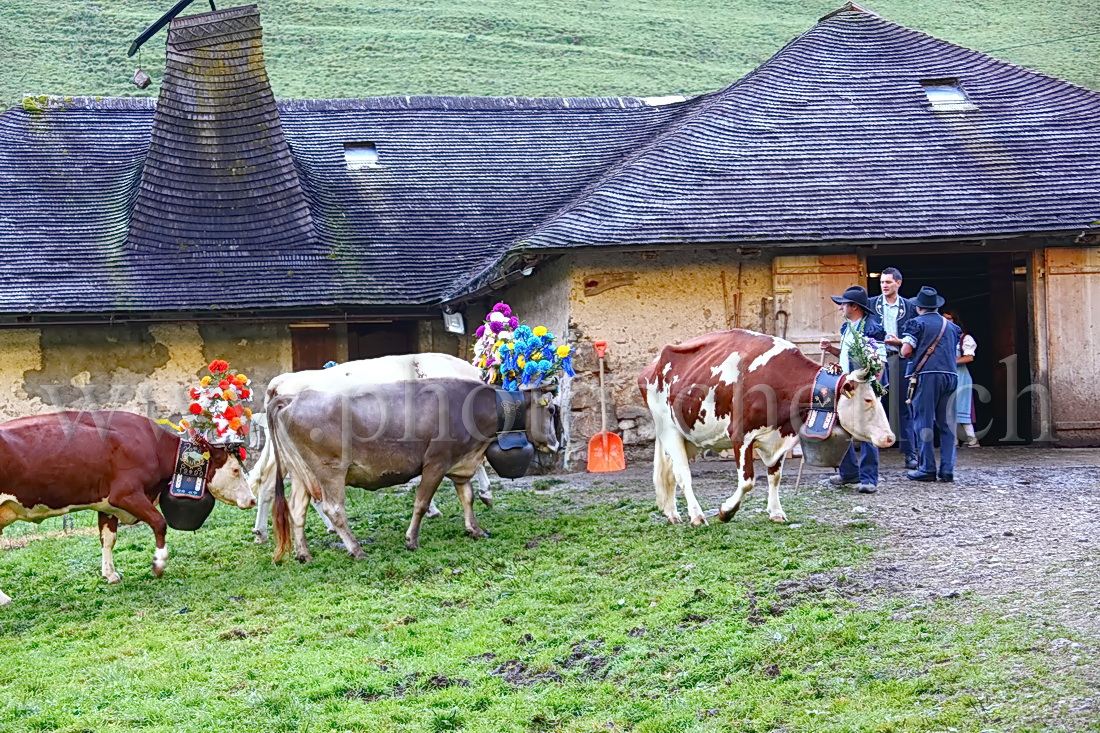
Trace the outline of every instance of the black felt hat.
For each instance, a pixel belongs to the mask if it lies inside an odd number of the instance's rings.
[[[840,304],[849,303],[854,303],[860,306],[866,313],[870,313],[872,309],[869,304],[868,296],[866,291],[863,287],[857,286],[852,286],[845,290],[842,296],[830,296],[834,303]]]
[[[922,286],[918,294],[912,301],[915,306],[924,309],[931,310],[935,310],[939,308],[945,303],[945,299],[937,293],[935,289],[929,286]]]

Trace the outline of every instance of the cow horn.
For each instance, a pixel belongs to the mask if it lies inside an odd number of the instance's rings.
[[[853,371],[850,376],[854,380],[861,383],[866,383],[869,379],[869,370],[865,367]]]

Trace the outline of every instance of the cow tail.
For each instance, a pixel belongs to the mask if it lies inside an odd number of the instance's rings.
[[[276,468],[275,477],[273,519],[275,538],[274,562],[279,562],[284,558],[289,544],[289,530],[288,507],[284,487],[283,452],[279,444],[279,436],[282,431],[281,413],[291,400],[286,397],[279,397],[268,401],[267,412],[268,434],[273,450]]]

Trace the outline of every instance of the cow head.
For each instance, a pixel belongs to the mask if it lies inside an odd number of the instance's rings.
[[[536,387],[523,387],[526,411],[526,432],[528,439],[540,452],[549,453],[557,452],[560,446],[558,428],[561,423],[558,419],[557,386],[556,382],[545,382]]]
[[[207,473],[207,487],[215,498],[225,503],[243,509],[255,507],[255,497],[249,488],[243,464],[238,457],[236,447],[208,446],[206,448],[210,455]]]
[[[859,369],[848,374],[842,383],[839,391],[837,405],[837,416],[841,426],[857,441],[870,443],[880,448],[887,448],[894,444],[896,438],[890,428],[886,413],[871,384],[871,380],[866,369]]]

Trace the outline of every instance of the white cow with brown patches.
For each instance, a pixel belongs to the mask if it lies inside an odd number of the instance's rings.
[[[737,463],[738,482],[736,491],[720,506],[719,519],[729,522],[740,507],[744,495],[754,487],[754,454],[766,465],[768,474],[768,513],[773,522],[787,521],[778,494],[785,454],[799,441],[797,432],[808,411],[810,393],[819,368],[791,342],[765,334],[739,329],[703,335],[678,345],[666,345],[659,356],[639,375],[639,386],[653,419],[655,430],[654,482],[658,506],[673,524],[681,521],[675,498],[676,485],[683,489],[692,525],[706,524],[705,516],[692,491],[690,461],[702,450],[731,450]],[[881,448],[893,445],[895,437],[864,370],[845,375],[838,388],[837,414],[840,425],[859,441],[869,442]]]

